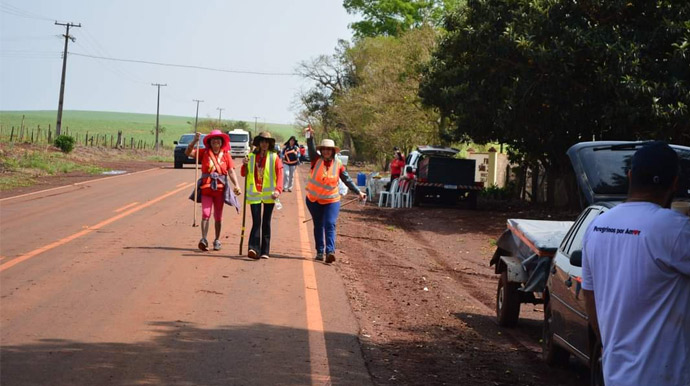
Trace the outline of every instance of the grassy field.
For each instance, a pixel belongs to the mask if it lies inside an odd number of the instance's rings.
[[[76,138],[82,143],[86,135],[117,136],[117,132],[121,130],[125,138],[125,142],[128,146],[132,137],[136,143],[144,140],[150,148],[156,138],[154,133],[156,118],[155,114],[144,114],[69,110],[63,112],[62,129],[63,134],[67,133]],[[16,138],[24,116],[24,127],[28,128],[29,132],[25,132],[24,141],[30,140],[32,130],[37,134],[39,125],[42,131],[42,137],[46,135],[46,130],[50,127],[54,134],[57,111],[0,111],[0,140],[5,141],[9,140],[11,129],[14,125]],[[161,115],[159,119],[159,126],[164,128],[163,132],[159,134],[159,139],[163,141],[164,147],[171,147],[181,134],[193,132],[194,117],[188,117]],[[258,123],[257,128],[258,132],[266,129],[279,139],[285,139],[297,132],[291,124]],[[248,122],[250,129],[254,127],[253,122]]]

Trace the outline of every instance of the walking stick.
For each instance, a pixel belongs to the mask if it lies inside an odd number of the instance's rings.
[[[249,164],[247,164],[247,172],[245,176],[245,185],[243,201],[242,220],[241,232],[241,236],[239,246],[239,255],[242,255],[243,245],[243,241],[245,233],[246,211],[247,194],[248,184],[248,177],[249,173],[248,172]]]
[[[199,225],[196,223],[197,215],[197,201],[198,199],[197,194],[198,188],[197,190],[198,178],[198,172],[199,150],[199,143],[197,140],[195,155],[195,169],[194,192],[194,198],[193,202],[194,214],[193,227],[197,227]]]
[[[340,206],[341,208],[356,201],[360,200],[359,196],[358,198],[353,199],[349,201],[348,201]],[[309,218],[309,219],[303,221],[303,223],[305,223],[313,220],[313,218]]]

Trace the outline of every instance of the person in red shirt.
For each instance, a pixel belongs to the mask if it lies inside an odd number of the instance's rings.
[[[197,183],[201,193],[202,214],[201,227],[202,237],[198,244],[199,250],[208,251],[207,237],[212,207],[215,221],[215,239],[212,248],[217,251],[221,249],[220,237],[223,208],[225,201],[225,189],[229,189],[228,178],[233,183],[235,195],[241,194],[231,156],[229,152],[229,136],[218,130],[212,130],[204,139],[204,149],[199,149],[198,154],[201,165],[202,176]],[[185,151],[186,156],[196,157],[196,146],[202,133],[197,132]]]
[[[396,148],[394,158],[390,164],[391,181],[395,180],[395,179],[399,178],[405,165],[405,160],[401,152]]]
[[[254,149],[250,155],[243,160],[241,175],[247,178],[247,184],[246,199],[250,206],[252,217],[252,226],[248,242],[248,257],[254,259],[264,258],[268,259],[270,255],[271,221],[273,211],[278,198],[283,190],[283,164],[275,149],[275,140],[269,132],[261,132],[254,139],[253,143]]]
[[[329,264],[335,261],[336,222],[339,214],[340,206],[340,196],[338,188],[339,181],[344,182],[350,190],[358,194],[361,200],[366,200],[366,194],[360,191],[350,177],[341,161],[335,156],[340,150],[331,139],[323,139],[318,147],[314,147],[313,129],[309,126],[306,130],[311,169],[306,188],[307,193],[306,202],[307,207],[311,214],[314,226],[314,237],[316,245],[316,261],[323,261],[325,252],[325,262]],[[320,154],[316,153],[318,148]]]

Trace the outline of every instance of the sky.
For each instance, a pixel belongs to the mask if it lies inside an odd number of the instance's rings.
[[[160,113],[167,115],[195,116],[196,104],[193,99],[204,100],[199,106],[199,117],[227,119],[273,123],[294,123],[297,110],[297,93],[310,87],[308,80],[292,75],[261,75],[212,71],[97,59],[76,54],[238,71],[284,74],[294,73],[298,63],[333,53],[339,39],[351,40],[352,32],[347,25],[357,20],[356,16],[348,15],[342,6],[342,0],[268,0],[262,1],[202,0],[0,0],[0,110],[57,110],[64,44],[65,27],[53,22],[81,24],[81,28],[69,28],[76,42],[69,42],[64,110],[112,111],[156,114],[157,88],[152,83],[168,84],[160,89]]]

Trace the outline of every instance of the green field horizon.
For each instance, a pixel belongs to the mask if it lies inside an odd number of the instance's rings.
[[[134,142],[145,141],[150,145],[154,143],[156,115],[152,114],[77,110],[64,110],[62,118],[62,132],[78,138],[80,144],[86,135],[117,136],[118,131],[122,131],[127,145],[132,137]],[[44,131],[50,127],[54,134],[57,112],[53,110],[29,110],[25,111],[0,111],[0,136],[4,140],[8,140],[13,126],[17,136],[24,115],[24,127],[34,131],[39,127]],[[163,132],[159,132],[159,138],[165,147],[173,146],[173,142],[179,139],[180,135],[193,132],[194,122],[194,117],[167,115],[159,115],[159,127],[165,128]],[[291,124],[269,123],[257,123],[257,131],[269,130],[278,140],[285,139],[298,132],[297,128]],[[247,122],[251,132],[254,128],[253,122]],[[234,119],[223,119],[224,123],[234,122]],[[208,117],[202,120],[209,121]]]

